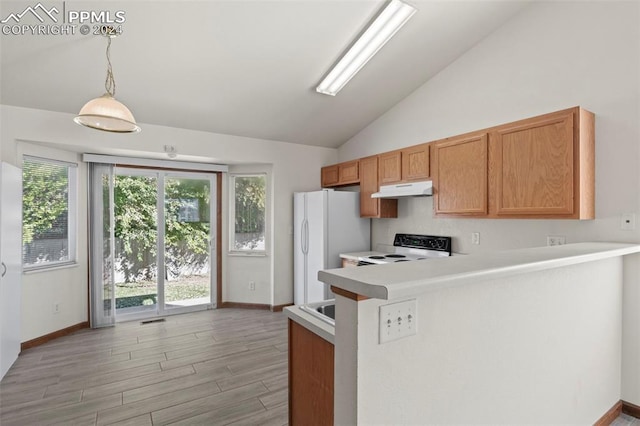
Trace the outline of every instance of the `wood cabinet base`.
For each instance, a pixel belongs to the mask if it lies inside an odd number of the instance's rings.
[[[289,319],[289,422],[291,426],[306,425],[333,425],[334,415],[334,346],[330,343],[293,321]]]

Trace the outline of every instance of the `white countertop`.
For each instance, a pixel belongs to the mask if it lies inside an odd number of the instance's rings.
[[[389,264],[325,270],[318,273],[319,280],[331,285],[368,297],[386,300],[413,296],[437,289],[464,284],[473,280],[497,278],[523,273],[531,272],[588,262],[640,252],[640,244],[602,243],[580,243],[549,247],[542,247],[490,252],[472,255],[430,259],[426,261],[393,263]]]
[[[295,305],[284,308],[283,312],[286,316],[332,344],[335,344],[335,327],[319,319],[305,310],[300,306]]]

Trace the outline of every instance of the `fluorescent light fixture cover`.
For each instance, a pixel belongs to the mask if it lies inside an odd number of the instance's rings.
[[[335,96],[350,80],[395,34],[413,15],[417,11],[414,7],[399,0],[392,0],[347,52],[332,69],[317,87],[316,91],[320,93]]]

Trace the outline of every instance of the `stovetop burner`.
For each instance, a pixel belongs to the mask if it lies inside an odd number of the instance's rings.
[[[364,264],[380,264],[393,263],[417,260],[422,260],[441,257],[447,257],[451,255],[451,237],[410,234],[396,234],[393,243],[393,249],[389,253],[381,252],[382,253],[375,252],[370,255],[357,259]]]

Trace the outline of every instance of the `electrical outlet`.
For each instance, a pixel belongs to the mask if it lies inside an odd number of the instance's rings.
[[[621,229],[624,230],[634,230],[635,228],[635,214],[633,213],[625,213],[621,215]]]
[[[380,306],[379,311],[379,343],[381,344],[400,339],[417,333],[417,308],[416,299],[412,299],[406,301]]]
[[[566,244],[566,237],[564,236],[558,236],[548,235],[547,238],[547,246],[553,246],[562,245]]]
[[[472,244],[479,245],[480,243],[480,233],[478,232],[473,232],[471,235],[471,240]]]
[[[55,315],[56,314],[60,312],[60,303],[58,302],[54,302],[52,306],[52,311]]]
[[[255,287],[255,283],[254,281],[250,281],[249,284],[249,290],[251,291],[255,291],[256,285]]]

